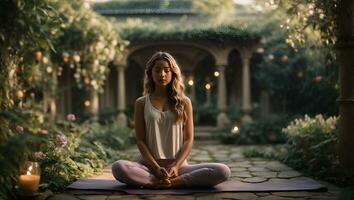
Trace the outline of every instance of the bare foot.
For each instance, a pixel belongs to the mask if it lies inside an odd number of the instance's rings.
[[[153,179],[151,182],[151,183],[146,184],[142,186],[141,187],[141,188],[156,189],[168,188],[171,184],[171,181],[168,179],[161,180],[157,179]]]
[[[180,188],[185,186],[185,184],[181,176],[176,176],[178,177],[175,177],[171,179],[170,180],[172,189],[173,188]]]

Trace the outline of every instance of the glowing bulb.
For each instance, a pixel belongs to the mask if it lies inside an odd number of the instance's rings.
[[[209,90],[211,89],[211,84],[209,83],[208,82],[205,86],[206,89]]]
[[[194,81],[193,80],[189,80],[188,83],[189,86],[193,86],[194,85]]]
[[[217,71],[215,71],[214,74],[215,77],[217,77],[221,74]]]
[[[261,48],[257,48],[256,51],[256,52],[261,54],[264,53],[264,48],[260,47]]]
[[[84,106],[87,107],[89,107],[91,104],[89,100],[85,100],[84,102]]]
[[[235,134],[239,132],[239,128],[236,126],[234,126],[231,131],[231,133]]]

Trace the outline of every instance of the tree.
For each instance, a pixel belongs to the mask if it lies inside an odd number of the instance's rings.
[[[322,43],[335,48],[337,62],[339,63],[339,70],[340,92],[338,100],[339,104],[339,153],[340,161],[344,169],[351,173],[354,168],[354,157],[351,152],[351,149],[354,144],[354,136],[353,132],[354,128],[354,77],[354,69],[353,65],[354,61],[354,1],[350,0],[332,0],[328,1],[316,0],[293,0],[289,1],[279,0],[279,4],[287,7],[289,14],[298,19],[297,27],[295,28],[293,33],[298,34],[298,37],[291,36],[301,43],[306,41],[306,38],[302,37],[305,29],[310,26],[313,28],[321,31]],[[290,23],[290,20],[285,23]],[[289,24],[289,29],[291,28]]]

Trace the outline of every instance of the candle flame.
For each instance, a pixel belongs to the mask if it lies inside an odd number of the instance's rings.
[[[26,174],[27,175],[31,175],[31,172],[33,168],[32,164],[31,167],[30,165]]]

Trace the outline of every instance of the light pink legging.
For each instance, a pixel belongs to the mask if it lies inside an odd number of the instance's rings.
[[[186,187],[210,187],[218,184],[227,180],[231,173],[229,168],[227,165],[220,163],[209,163],[197,164],[189,165],[186,159],[179,170],[179,174],[184,182]],[[117,160],[112,166],[112,172],[114,176],[118,181],[131,185],[136,186],[140,186],[151,183],[152,179],[154,179],[154,176],[151,170],[147,167],[145,162],[141,160],[137,162],[125,160]],[[173,159],[160,159],[162,160],[157,160],[158,164],[162,167],[166,167],[173,162]]]

